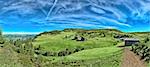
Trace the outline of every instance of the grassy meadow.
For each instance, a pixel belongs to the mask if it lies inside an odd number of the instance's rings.
[[[122,41],[117,38],[136,38],[140,39],[141,42],[147,44],[145,45],[150,46],[150,41],[147,41],[147,37],[149,40],[149,37],[150,33],[146,32],[142,33],[125,33],[115,29],[95,29],[91,30],[77,29],[63,29],[65,30],[57,31],[58,30],[54,31],[44,32],[37,35],[33,37],[28,37],[25,39],[10,39],[10,40],[2,35],[1,34],[0,43],[0,67],[120,67],[121,65],[122,60],[123,48],[119,48],[118,45],[123,45],[123,41]]]

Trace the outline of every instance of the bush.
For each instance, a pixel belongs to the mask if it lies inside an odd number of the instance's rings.
[[[58,54],[58,56],[66,56],[67,54],[67,52],[65,51],[60,51]]]
[[[148,62],[150,61],[150,48],[144,44],[140,43],[138,44],[133,45],[131,51],[132,51],[141,57],[141,59],[143,59]]]
[[[148,43],[146,42],[150,41],[150,39],[147,37],[144,41],[144,43]]]
[[[41,55],[48,56],[56,56],[56,54],[57,53],[48,51],[43,54]]]
[[[4,41],[1,30],[0,32],[0,44],[4,44]]]

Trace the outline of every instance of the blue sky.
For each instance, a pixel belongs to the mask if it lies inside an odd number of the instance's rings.
[[[20,32],[29,33],[37,33],[45,31],[56,30],[61,30],[65,28],[76,28],[93,29],[112,28],[118,29],[125,32],[135,32],[150,31],[150,0],[0,0],[0,26],[5,33],[22,33]]]

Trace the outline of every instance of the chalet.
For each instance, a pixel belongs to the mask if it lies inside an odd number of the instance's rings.
[[[85,38],[81,36],[77,35],[71,40],[81,41],[85,41]]]
[[[139,39],[131,38],[125,38],[121,39],[125,42],[125,46],[130,46],[134,44],[139,43]]]

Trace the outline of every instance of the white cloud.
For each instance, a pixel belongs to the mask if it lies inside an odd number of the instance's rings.
[[[125,26],[130,27],[132,27],[128,24],[127,24],[119,22],[116,20],[104,17],[99,17],[100,19],[108,21],[110,23],[112,23]]]
[[[93,7],[91,7],[91,11],[92,10],[95,12],[100,14],[104,14],[105,12],[105,11],[99,8]]]
[[[77,22],[72,25],[83,26],[87,27],[88,25],[88,27],[91,26],[96,26],[92,24],[83,23],[85,22]]]
[[[20,14],[31,14],[35,12],[35,8],[37,8],[37,5],[33,3],[28,4],[28,3],[21,2],[17,2],[15,3],[9,4],[9,6],[6,6],[1,9],[3,11],[0,13],[3,13],[11,11],[12,12],[13,11]]]
[[[103,25],[99,25],[96,27],[102,28],[113,29],[118,29],[118,27],[117,26],[113,26]]]
[[[98,23],[104,23],[104,24],[107,23],[114,23],[112,24],[117,25],[115,24],[128,27],[132,27],[128,24],[126,24],[122,22],[118,22],[117,20],[106,17],[100,16],[84,15],[67,15],[63,16],[56,16],[50,19],[53,20],[59,20],[66,19],[71,21],[75,21],[76,23],[81,22],[86,23],[87,22],[91,22],[89,21],[93,19],[94,20],[95,19],[99,21]],[[87,17],[87,20],[77,20],[69,18],[69,17],[73,17],[84,18],[86,19]],[[91,24],[93,23],[92,21]],[[88,19],[89,19],[89,20],[88,21]],[[104,22],[104,21],[105,21],[106,22]]]

